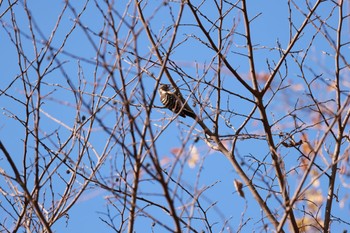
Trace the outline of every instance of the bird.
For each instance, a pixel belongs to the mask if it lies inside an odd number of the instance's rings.
[[[180,93],[176,93],[170,90],[169,84],[160,84],[160,86],[158,90],[162,104],[167,108],[173,112],[179,115],[184,118],[187,116],[192,117],[190,118],[196,119],[196,115],[190,107],[186,104],[184,99],[183,98]]]

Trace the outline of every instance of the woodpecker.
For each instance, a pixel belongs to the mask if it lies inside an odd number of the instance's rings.
[[[185,102],[181,95],[182,94],[177,94],[171,91],[170,92],[169,85],[167,84],[160,84],[159,90],[160,99],[164,106],[173,112],[180,115],[180,116],[185,118],[187,116],[192,117],[190,118],[196,119],[196,115]]]

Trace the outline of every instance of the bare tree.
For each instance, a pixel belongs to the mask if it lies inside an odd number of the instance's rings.
[[[88,192],[101,194],[105,202],[104,210],[99,212],[99,221],[114,232],[251,232],[327,232],[349,229],[349,134],[350,101],[349,94],[349,1],[275,1],[275,7],[241,0],[187,1],[108,1],[87,0],[83,2],[68,1],[52,3],[28,1],[9,0],[0,4],[1,33],[4,65],[0,92],[2,109],[0,145],[0,206],[1,210],[0,226],[1,232],[61,232],[62,222],[68,226],[76,221],[70,217],[72,211]],[[160,102],[158,90],[162,84],[168,84],[169,99]]]

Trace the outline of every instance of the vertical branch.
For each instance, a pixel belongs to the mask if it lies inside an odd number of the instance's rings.
[[[287,189],[288,185],[285,172],[281,168],[284,167],[284,163],[280,155],[277,153],[277,149],[274,142],[273,138],[270,124],[267,116],[265,107],[261,98],[257,98],[257,105],[260,111],[262,121],[267,140],[271,154],[272,160],[273,160],[273,164],[276,174],[281,192],[282,196],[284,200],[284,206],[285,210],[290,216],[290,220],[292,224],[294,232],[299,232],[299,228],[296,221],[293,211],[293,206],[291,205],[290,200],[289,194]]]
[[[273,138],[271,129],[268,118],[266,112],[266,108],[263,102],[264,93],[263,91],[258,95],[256,95],[256,104],[260,111],[262,123],[270,150],[275,170],[278,180],[280,189],[283,197],[286,210],[290,214],[290,218],[293,228],[294,232],[299,232],[298,226],[294,215],[292,207],[290,205],[290,200],[287,188],[288,186],[287,179],[285,178],[286,174],[281,168],[283,164],[282,158],[278,155],[277,150]],[[255,91],[259,92],[258,87],[259,89],[255,69],[255,63],[250,29],[250,25],[247,8],[245,0],[242,0],[242,10],[244,17],[245,26],[246,32],[245,37],[246,35],[248,50],[248,56],[250,64],[250,73]],[[276,67],[276,71],[280,68]]]
[[[338,167],[338,160],[341,149],[341,146],[343,138],[344,128],[342,124],[342,113],[337,118],[337,123],[338,133],[336,139],[336,144],[332,156],[332,160],[331,177],[329,180],[329,184],[328,188],[327,199],[325,208],[324,232],[329,232],[330,228],[331,219],[332,211],[332,207],[334,191]],[[335,60],[335,74],[336,96],[337,112],[341,111],[342,105],[341,95],[342,93],[341,89],[340,76],[340,69],[341,71],[340,62],[341,50],[342,44],[341,40],[342,34],[342,27],[344,18],[343,15],[343,0],[339,0],[338,3],[338,20],[337,37],[335,49],[336,49],[336,53],[334,58]],[[345,107],[347,105],[347,101],[344,104]]]
[[[246,4],[246,0],[242,0],[242,10],[244,18],[245,29],[246,31],[245,35],[247,43],[248,60],[250,64],[249,63],[250,69],[250,75],[251,77],[254,90],[257,92],[259,91],[259,88],[256,75],[255,66],[255,61],[254,56],[253,47],[250,29],[250,23],[248,15],[248,12]]]
[[[221,105],[221,73],[222,61],[221,56],[217,56],[218,63],[217,68],[217,73],[216,71],[217,77],[217,93],[216,108],[216,112],[214,120],[214,124],[215,130],[214,134],[218,136],[219,130],[219,121]],[[221,51],[223,50],[223,46],[222,41],[223,40],[222,35],[223,24],[224,16],[222,10],[223,5],[222,7],[223,2],[221,0],[219,6],[216,1],[215,1],[219,15],[218,37],[218,50]]]

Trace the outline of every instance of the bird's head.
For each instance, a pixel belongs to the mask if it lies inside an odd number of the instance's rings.
[[[168,91],[169,91],[169,84],[160,84],[159,90]]]
[[[170,92],[169,84],[160,84],[159,89],[158,88],[159,94],[162,94],[160,95]]]

